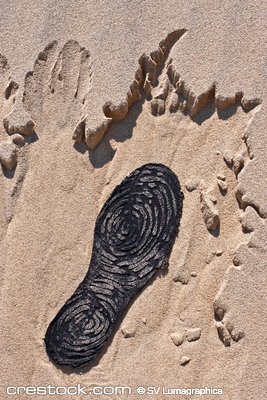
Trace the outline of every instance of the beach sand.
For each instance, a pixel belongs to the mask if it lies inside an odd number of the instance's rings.
[[[54,398],[96,398],[163,399],[176,397],[164,393],[163,388],[223,388],[222,396],[212,394],[207,398],[229,400],[265,399],[266,393],[266,274],[267,194],[266,167],[267,163],[266,108],[266,9],[261,1],[234,2],[230,1],[108,1],[74,0],[33,2],[1,1],[0,57],[0,157],[2,168],[0,172],[1,358],[1,398],[8,399],[7,387],[82,386],[87,388],[129,386],[133,394],[60,396]],[[117,184],[134,169],[149,162],[166,164],[178,176],[184,195],[183,211],[179,233],[170,256],[168,271],[157,275],[128,308],[100,357],[91,364],[78,371],[59,368],[50,361],[45,350],[43,338],[50,322],[84,277],[91,257],[95,221],[102,206]],[[139,387],[160,387],[159,394],[138,394],[135,389]],[[15,399],[52,398],[48,395],[22,394]]]

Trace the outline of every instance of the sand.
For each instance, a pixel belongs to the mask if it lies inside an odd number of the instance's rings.
[[[266,240],[267,194],[266,171],[267,160],[266,117],[266,8],[262,1],[235,2],[231,1],[98,1],[72,0],[35,2],[1,1],[0,57],[0,158],[2,167],[0,174],[1,354],[1,398],[8,399],[7,387],[73,386],[78,384],[91,389],[97,386],[131,386],[133,393],[120,395],[57,396],[53,398],[96,398],[163,399],[176,397],[162,392],[164,388],[223,388],[223,396],[212,394],[208,398],[230,400],[264,399],[266,395]],[[58,368],[48,359],[43,340],[48,324],[75,289],[86,273],[91,255],[95,220],[102,206],[116,185],[135,168],[147,162],[163,162],[178,175],[185,196],[180,231],[171,254],[167,273],[159,274],[131,305],[99,359],[91,365],[77,372]],[[159,394],[136,394],[138,386],[160,388]],[[40,398],[34,394],[20,394],[12,398]],[[41,398],[52,398],[47,394]]]

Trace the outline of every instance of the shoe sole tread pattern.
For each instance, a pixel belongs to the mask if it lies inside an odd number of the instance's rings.
[[[56,364],[73,367],[79,367],[90,362],[98,356],[111,334],[117,321],[133,298],[151,279],[158,269],[166,267],[173,244],[178,232],[182,210],[183,197],[177,177],[169,168],[161,164],[146,164],[136,169],[117,186],[101,210],[95,225],[93,251],[88,271],[84,279],[70,298],[61,309],[49,325],[45,338],[46,349],[49,356]]]

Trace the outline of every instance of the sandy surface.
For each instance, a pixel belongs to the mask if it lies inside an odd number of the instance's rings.
[[[230,400],[264,399],[266,394],[266,240],[267,194],[266,171],[267,160],[266,111],[266,9],[261,1],[238,2],[234,1],[98,1],[74,0],[33,2],[1,0],[0,39],[0,156],[2,167],[0,174],[1,356],[1,398],[7,399],[7,386],[71,386],[80,384],[89,388],[96,386],[130,386],[134,394],[118,396],[54,396],[54,398],[114,398],[145,399],[188,398],[163,394],[162,388],[223,388],[223,396],[210,395],[206,398]],[[91,255],[94,224],[99,211],[114,188],[130,171],[147,162],[162,162],[178,175],[185,196],[180,231],[172,252],[167,273],[159,275],[134,301],[99,359],[79,373],[58,368],[48,360],[43,340],[48,324],[84,277]],[[138,395],[135,391],[138,386],[161,387],[159,394]],[[20,394],[12,398],[52,398],[48,395],[43,396]],[[216,230],[208,230],[213,223]]]

